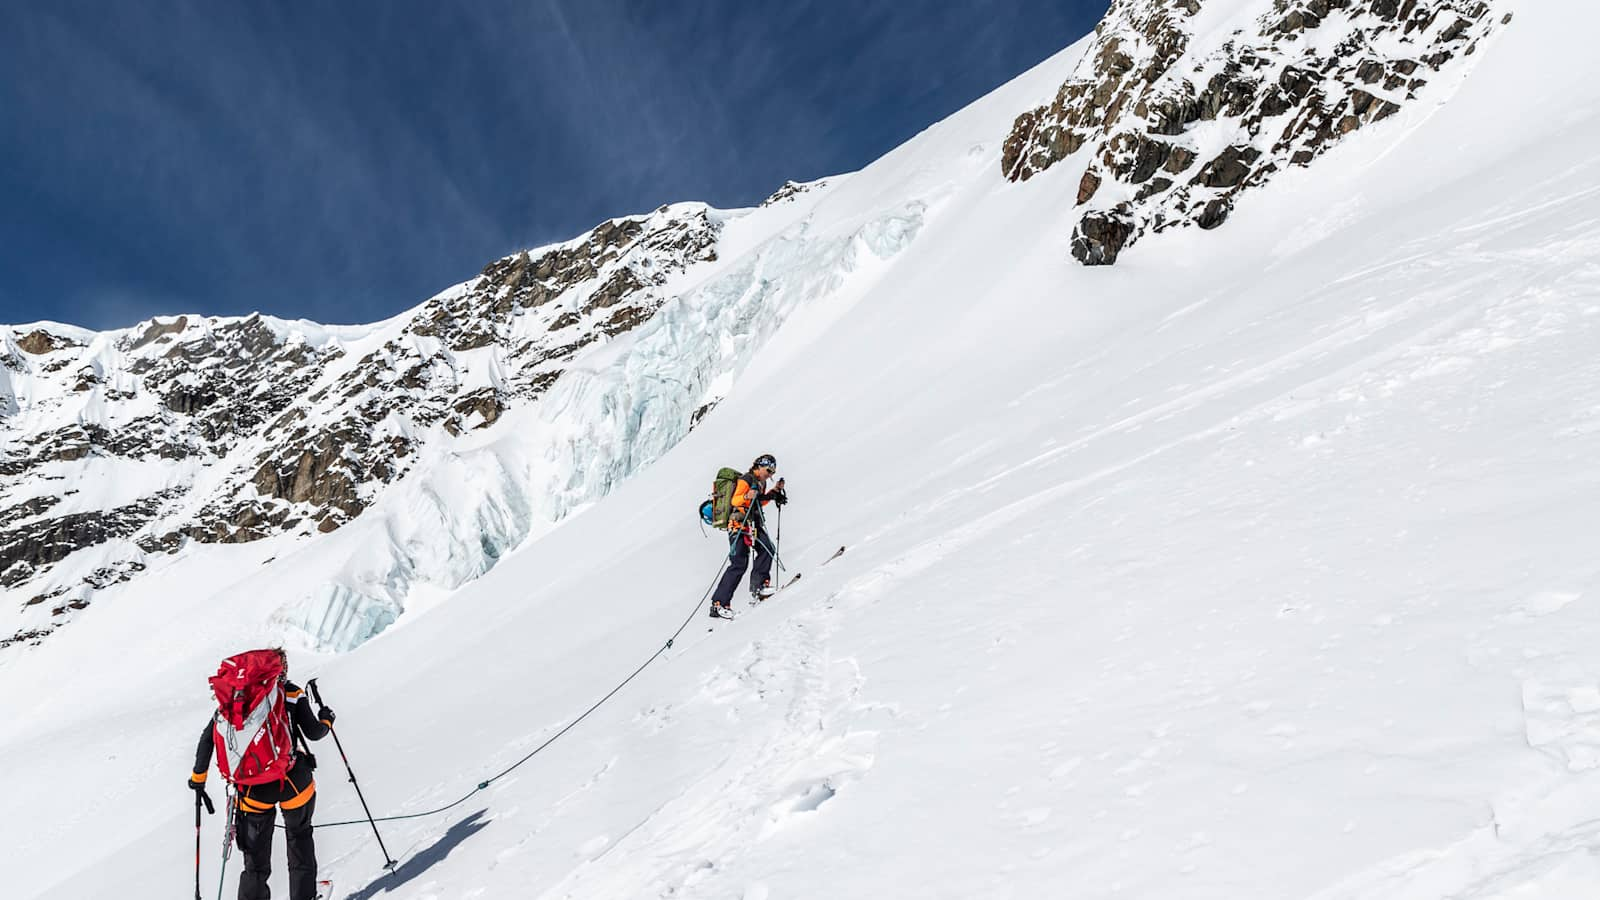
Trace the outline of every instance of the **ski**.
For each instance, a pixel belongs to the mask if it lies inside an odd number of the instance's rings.
[[[796,573],[785,582],[770,596],[763,599],[770,599],[793,585],[801,579],[803,573]],[[818,566],[824,566],[843,555],[847,549],[842,545],[835,553]],[[758,601],[752,600],[751,606],[757,605]]]
[[[334,894],[332,881],[324,879],[317,882],[317,888],[318,892],[314,900],[333,900]]]
[[[769,596],[762,598],[750,597],[749,606],[755,607],[776,596],[793,585],[801,579],[803,573],[795,573]],[[845,553],[846,547],[842,546],[820,565],[824,566]],[[721,618],[731,620],[734,616],[717,616]],[[708,627],[708,633],[717,630],[713,627]]]
[[[755,607],[776,596],[788,587],[792,585],[800,579],[801,575],[797,573],[779,587],[775,589],[769,594],[764,597],[755,595],[751,595],[749,602],[749,607]]]

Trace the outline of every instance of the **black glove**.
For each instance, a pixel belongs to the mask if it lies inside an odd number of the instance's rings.
[[[330,727],[332,726],[336,719],[336,715],[331,708],[324,706],[319,709],[317,716],[319,720]]]
[[[198,800],[202,802],[208,813],[214,813],[214,807],[208,795],[205,790],[205,780],[197,780],[192,776],[188,783],[189,787],[196,793]]]
[[[773,501],[777,506],[782,507],[788,502],[786,493],[781,489],[775,492],[774,491]]]

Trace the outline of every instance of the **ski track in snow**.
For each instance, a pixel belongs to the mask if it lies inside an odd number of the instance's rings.
[[[738,735],[717,764],[616,838],[590,846],[589,863],[609,862],[602,871],[583,866],[538,896],[550,898],[645,896],[674,897],[701,896],[697,889],[729,863],[747,844],[767,839],[796,820],[817,812],[872,767],[876,732],[849,728],[850,715],[861,710],[862,677],[854,660],[831,658],[827,640],[838,623],[840,602],[864,602],[862,589],[848,589],[813,608],[795,613],[744,648],[727,667],[716,666],[701,676],[699,690],[682,705],[719,708],[729,731]],[[652,710],[649,726],[654,732],[673,729],[676,709]],[[744,619],[781,611],[776,600],[740,617]],[[772,723],[763,715],[774,703],[783,705],[783,715]],[[764,887],[754,883],[740,892],[743,897],[764,896]]]

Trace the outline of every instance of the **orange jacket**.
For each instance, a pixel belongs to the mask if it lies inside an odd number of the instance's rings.
[[[772,502],[770,498],[764,496],[764,484],[750,472],[740,476],[736,483],[731,500],[732,511],[729,517],[728,530],[738,530],[745,527],[747,518],[755,500],[759,499],[762,506]]]

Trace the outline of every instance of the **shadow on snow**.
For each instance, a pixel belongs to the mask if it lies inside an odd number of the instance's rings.
[[[357,893],[350,895],[349,900],[367,900],[380,894],[395,890],[421,875],[436,864],[444,860],[457,846],[488,825],[490,821],[478,821],[488,810],[482,809],[454,824],[431,845],[407,859],[391,873],[380,876]]]

